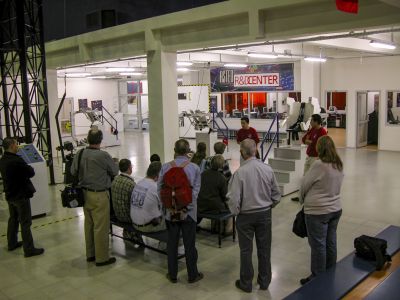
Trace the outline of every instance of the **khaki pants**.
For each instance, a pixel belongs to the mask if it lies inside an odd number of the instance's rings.
[[[86,246],[86,257],[96,257],[96,263],[106,262],[109,258],[109,239],[110,217],[110,203],[108,191],[100,192],[93,192],[85,190],[84,192],[85,200],[84,208],[83,209],[85,217],[84,225]]]
[[[311,166],[314,162],[314,161],[318,159],[317,157],[311,157],[307,156],[305,162],[304,168],[304,172],[303,176],[304,175],[307,173]]]

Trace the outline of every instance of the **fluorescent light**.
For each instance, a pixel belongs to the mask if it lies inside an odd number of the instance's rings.
[[[136,72],[123,72],[119,73],[119,75],[126,76],[138,76],[142,75],[142,73]]]
[[[76,78],[90,76],[91,74],[92,73],[82,72],[77,72],[75,73],[66,73],[66,76],[72,78]]]
[[[304,60],[312,62],[326,62],[327,59],[323,57],[305,57]]]
[[[188,66],[192,66],[193,64],[192,62],[188,62],[178,61],[177,64],[177,66],[183,67]]]
[[[176,70],[179,72],[187,72],[191,70],[188,68],[177,68]]]
[[[133,68],[127,67],[108,67],[110,68],[106,68],[106,72],[132,72],[136,69]]]
[[[249,53],[248,55],[249,57],[258,58],[277,59],[275,58],[279,57],[275,54],[271,54],[257,53]]]
[[[85,78],[92,79],[105,79],[108,77],[104,76],[89,76]]]
[[[370,46],[377,48],[385,49],[389,49],[392,50],[396,49],[396,46],[394,44],[383,42],[371,40],[369,44],[370,44]]]
[[[224,67],[237,68],[246,68],[247,66],[246,64],[232,63],[231,63],[224,64]]]

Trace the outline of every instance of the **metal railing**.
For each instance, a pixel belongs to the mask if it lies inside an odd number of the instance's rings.
[[[219,115],[214,112],[212,114],[213,116],[212,121],[212,125],[213,129],[217,128],[217,133],[220,132],[223,134],[224,138],[224,139],[228,140],[229,138],[229,129],[226,123],[223,119],[223,118],[219,116]],[[216,121],[216,117],[217,118],[221,121],[224,126],[224,128],[221,128],[220,124]],[[225,132],[226,130],[226,134]]]
[[[264,136],[260,147],[261,149],[261,158],[264,163],[270,152],[275,141],[277,142],[277,146],[279,149],[279,122],[280,114],[276,113],[274,118],[267,132]],[[272,139],[270,139],[271,135],[271,131],[275,123],[276,121],[276,131]],[[271,142],[269,146],[267,151],[264,153],[264,145],[269,141]]]
[[[102,108],[103,113],[101,115],[102,124],[104,124],[104,122],[106,122],[110,125],[112,129],[114,129],[113,133],[118,136],[117,125],[117,121],[111,114],[103,105]],[[109,117],[115,122],[115,126],[104,116],[104,112],[106,112]]]

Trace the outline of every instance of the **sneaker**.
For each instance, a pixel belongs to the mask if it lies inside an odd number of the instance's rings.
[[[290,199],[293,201],[299,202],[299,197],[294,197]]]
[[[114,257],[110,257],[107,261],[103,262],[96,262],[96,266],[104,266],[112,264],[116,262],[116,258]]]
[[[11,247],[9,245],[8,250],[8,251],[12,251],[18,249],[16,248],[20,248],[23,244],[23,243],[24,242],[20,241],[16,243],[17,244]]]
[[[197,282],[203,279],[204,278],[204,274],[200,272],[199,272],[196,277],[197,278],[192,279],[188,279],[188,283],[192,284],[193,283]]]
[[[177,284],[177,278],[172,278],[168,272],[166,275],[166,277],[170,282],[175,284],[176,282]]]
[[[303,285],[304,285],[310,281],[314,278],[314,275],[311,274],[311,275],[307,277],[300,280],[300,284]]]
[[[28,252],[23,255],[26,257],[30,257],[40,255],[44,253],[44,249],[42,248],[34,248]]]
[[[237,288],[247,293],[251,293],[252,291],[251,287],[250,289],[246,289],[241,286],[240,280],[236,280],[235,285]]]

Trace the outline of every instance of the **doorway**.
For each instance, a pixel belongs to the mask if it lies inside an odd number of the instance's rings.
[[[347,91],[326,91],[326,112],[328,116],[326,119],[326,126],[328,130],[328,134],[331,136],[335,143],[336,147],[342,148],[346,147],[346,121]]]
[[[369,149],[378,150],[379,132],[379,123],[378,114],[380,95],[380,91],[361,91],[357,93],[357,148],[366,147],[367,145]]]

